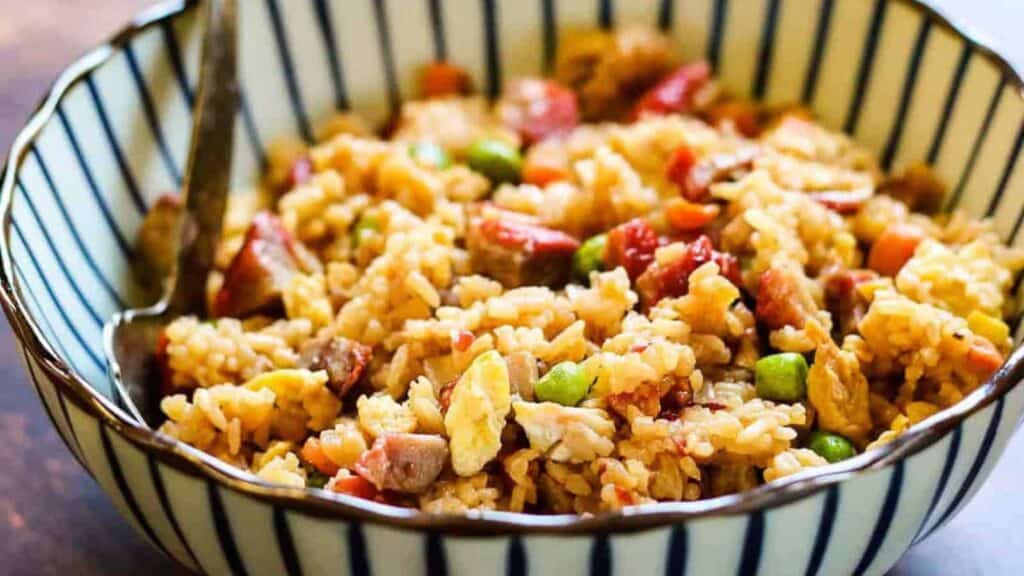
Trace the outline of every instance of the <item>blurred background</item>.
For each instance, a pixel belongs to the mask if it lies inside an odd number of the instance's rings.
[[[0,323],[0,444],[0,572],[8,574],[173,574],[182,572],[148,545],[123,522],[106,497],[78,465],[55,434],[29,384],[15,350],[9,326],[4,319]],[[108,37],[136,13],[157,2],[150,0],[0,0],[0,149],[6,153],[15,134],[60,70],[77,56]],[[981,492],[951,525],[909,553],[893,572],[898,575],[971,574],[1024,574],[1024,502],[1019,485],[1024,476],[1024,435],[1018,434]],[[977,38],[997,48],[1020,70],[1024,70],[1024,38],[1019,29],[1024,20],[1024,0],[929,0]],[[768,0],[731,0],[736,3]],[[260,0],[245,0],[244,6]]]

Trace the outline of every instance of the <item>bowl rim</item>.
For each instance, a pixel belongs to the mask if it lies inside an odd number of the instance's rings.
[[[150,28],[170,22],[191,10],[199,0],[165,0],[140,13],[106,42],[84,54],[63,70],[16,136],[2,169],[0,204],[3,232],[0,236],[0,303],[21,345],[55,385],[59,396],[67,396],[77,407],[116,432],[139,450],[176,470],[273,505],[324,518],[375,523],[402,528],[465,536],[532,534],[591,535],[647,530],[711,516],[743,515],[781,506],[831,488],[851,478],[886,468],[938,442],[970,416],[1004,397],[1024,379],[1024,346],[1017,345],[1006,362],[993,376],[955,405],[915,425],[888,444],[819,471],[808,470],[744,492],[691,502],[659,502],[596,515],[547,515],[479,510],[458,514],[436,515],[314,489],[291,488],[269,484],[186,444],[169,439],[135,422],[118,404],[93,390],[87,382],[56,354],[22,299],[13,265],[10,239],[15,182],[24,159],[70,89],[109,61],[136,36]],[[942,10],[922,0],[881,0],[913,7],[939,26],[961,38],[975,52],[996,65],[1020,97],[1024,99],[1024,81],[1013,67],[970,27],[952,22]]]

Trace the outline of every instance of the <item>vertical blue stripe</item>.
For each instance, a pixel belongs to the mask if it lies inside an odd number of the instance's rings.
[[[63,302],[57,298],[49,282],[45,282],[45,276],[34,254],[29,248],[30,244],[26,240],[21,231],[17,221],[12,221],[12,227],[24,248],[24,254],[27,255],[43,287],[49,296],[53,304],[53,308],[57,310],[72,335],[86,354],[102,372],[107,368],[102,360],[88,344],[69,317]],[[25,288],[37,288],[39,286],[25,286]]]
[[[502,72],[499,51],[499,29],[495,0],[483,0],[483,22],[485,34],[485,50],[487,73],[488,96],[493,99],[497,97],[501,89],[502,81]]]
[[[754,510],[748,517],[748,522],[744,540],[740,565],[737,574],[741,576],[755,575],[758,571],[762,553],[764,533],[764,510]]]
[[[819,14],[811,55],[811,59],[805,76],[802,97],[802,103],[807,104],[813,100],[817,90],[819,74],[831,23],[834,4],[834,0],[823,0]]]
[[[658,23],[659,29],[663,32],[667,32],[673,27],[674,19],[674,0],[661,0],[658,15]]]
[[[176,33],[173,28],[172,20],[168,19],[163,21],[160,26],[165,47],[168,56],[171,62],[173,71],[182,93],[190,109],[194,106],[194,93],[187,78],[187,74]]]
[[[611,576],[612,556],[611,548],[608,535],[596,535],[591,546],[589,560],[589,576]]]
[[[963,85],[963,81],[972,53],[970,46],[965,41],[963,46],[950,88],[947,94],[942,113],[939,119],[939,125],[927,155],[927,164],[934,164],[943,145],[953,111]]]
[[[718,68],[723,37],[723,31],[728,9],[728,0],[714,0],[714,9],[712,10],[710,28],[710,36],[707,51],[707,59],[710,64],[713,71],[718,72]]]
[[[49,169],[37,147],[33,147],[30,152],[34,157],[50,192],[64,221],[66,228],[85,261],[87,265],[101,283],[113,302],[119,307],[124,308],[125,303],[122,297],[103,273],[98,264],[87,249],[71,217],[63,198],[58,191]],[[44,226],[40,215],[36,209],[35,205],[21,180],[16,183],[26,202],[48,241],[52,245],[47,228],[53,225],[49,223]]]
[[[509,543],[506,560],[506,576],[527,576],[528,570],[527,558],[522,540],[520,536],[516,535],[510,538]]]
[[[1006,82],[1005,77],[1001,77],[989,103],[983,122],[973,143],[967,163],[945,209],[951,210],[956,208],[962,195],[967,182],[972,174],[983,144],[986,140],[988,132],[1002,96]]]
[[[124,232],[120,228],[113,216],[113,212],[106,199],[102,194],[91,170],[85,158],[76,135],[63,109],[58,106],[57,111],[58,118],[81,171],[94,200],[99,208],[105,221],[124,257],[130,260],[133,252]]]
[[[103,324],[103,315],[96,309],[91,301],[82,292],[76,278],[72,275],[50,235],[46,224],[41,219],[34,205],[22,187],[22,193],[31,214],[44,240],[61,272],[78,297],[83,307],[99,326]],[[15,221],[15,226],[21,225],[19,221]]]
[[[265,4],[271,21],[271,26],[276,45],[289,99],[300,135],[308,143],[314,142],[313,134],[303,102],[300,85],[296,77],[296,73],[290,45],[288,41],[277,0],[266,0]]]
[[[665,576],[681,576],[685,575],[687,569],[688,553],[688,534],[685,524],[681,523],[672,527],[668,546],[669,546],[666,564]]]
[[[232,527],[224,509],[222,500],[216,484],[206,480],[209,507],[213,518],[214,527],[220,547],[231,573],[238,576],[245,576],[247,572],[238,550]]]
[[[26,365],[26,371],[38,398],[51,425],[61,439],[73,454],[74,450],[70,450],[71,438],[65,438],[61,432],[61,428],[58,424],[58,420],[46,400],[38,380],[35,375],[34,370],[28,364],[29,358],[23,351],[21,355]],[[60,395],[56,391],[54,395]],[[69,421],[67,425],[70,430]]]
[[[173,559],[174,557],[164,546],[162,542],[156,535],[147,521],[126,481],[118,459],[109,438],[109,432],[103,424],[97,421],[101,442],[105,457],[109,463],[112,475],[118,491],[124,500],[132,517],[137,523],[150,541],[168,557]]]
[[[156,493],[160,505],[174,532],[188,556],[196,567],[203,568],[197,557],[196,557],[182,531],[169,500],[162,477],[158,469],[158,465],[155,459],[149,454],[147,457],[151,481]]]
[[[301,565],[297,554],[289,525],[287,520],[285,511],[279,507],[275,507],[273,511],[273,525],[280,555],[284,563],[288,576],[301,576],[302,572]]]
[[[172,24],[168,21],[161,26],[166,49],[172,64],[173,70],[181,91],[190,109],[194,109],[194,92],[186,70],[177,36]],[[249,106],[245,91],[240,81],[238,98],[239,102],[239,112],[242,116],[243,126],[250,143],[254,157],[261,170],[266,170],[267,162],[265,151],[255,125],[255,121]]]
[[[442,0],[428,0],[429,13],[434,46],[434,52],[435,60],[440,61],[446,61],[448,58],[448,51],[443,16],[443,9]]]
[[[883,168],[887,170],[891,167],[898,145],[903,133],[906,117],[914,90],[923,54],[931,29],[931,22],[926,15],[921,15],[922,21],[915,42],[906,74],[894,123],[890,130],[888,137],[881,159]]]
[[[901,459],[895,463],[889,481],[889,485],[885,495],[882,508],[869,541],[857,566],[854,571],[855,576],[866,573],[884,542],[898,507],[900,494],[902,489],[905,461]]]
[[[40,221],[41,231],[54,259],[83,310],[86,311],[97,327],[102,327],[104,322],[103,317],[93,306],[92,302],[86,297],[78,283],[68,269],[64,261],[57,252],[45,229]],[[22,231],[20,221],[12,219],[13,227],[27,248],[26,252],[35,262],[35,255],[32,244],[28,243]],[[40,278],[45,279],[44,283],[49,284],[48,279],[41,274]],[[67,303],[63,302],[60,307],[63,310]]]
[[[138,185],[114,132],[108,112],[92,75],[85,76],[85,83],[106,138],[128,191],[130,197],[136,209],[140,214],[144,214],[146,210],[146,203],[142,197]]]
[[[554,4],[554,0],[540,0],[542,12],[543,44],[544,56],[544,71],[550,73],[553,67],[557,49],[557,19]]]
[[[70,356],[64,346],[62,341],[57,338],[55,330],[47,314],[45,314],[44,309],[37,298],[35,290],[25,290],[23,291],[19,288],[17,293],[27,295],[36,311],[31,317],[41,319],[45,327],[43,336],[49,342],[55,346],[65,362],[72,365],[71,367],[76,371],[78,371],[71,361]],[[27,287],[29,283],[18,263],[14,263],[14,269],[19,283],[19,287]]]
[[[932,516],[943,494],[957,459],[962,435],[962,426],[958,424],[953,430],[948,451],[937,483],[931,501],[921,524],[918,528],[911,543],[917,543],[920,539],[922,533]]]
[[[431,532],[426,535],[424,546],[425,562],[426,572],[428,576],[447,576],[448,572],[448,568],[446,555],[442,538],[439,534]]]
[[[88,472],[88,468],[83,459],[81,447],[62,396],[60,392],[56,387],[52,387],[55,396],[68,432],[68,439],[62,436],[62,440],[68,448],[75,460]],[[55,430],[60,434],[60,428],[57,424],[57,418],[46,401],[42,386],[30,364],[30,356],[22,349],[22,356],[26,366],[26,370],[41,403]]]
[[[780,0],[768,0],[768,6],[761,33],[758,63],[753,92],[755,98],[760,99],[764,97],[773,62],[773,58]]]
[[[601,28],[606,29],[610,29],[614,24],[614,8],[611,0],[598,0],[598,23]]]
[[[20,265],[15,261],[14,266],[15,272],[19,279],[19,294],[27,294],[31,300],[36,309],[37,313],[33,318],[41,318],[50,334],[43,334],[46,341],[56,346],[63,359],[75,372],[82,373],[82,371],[72,358],[62,340],[59,339],[50,318],[36,296],[37,291],[27,289],[30,285]],[[65,413],[65,418],[70,426],[70,419],[65,410],[61,410]],[[69,333],[74,327],[68,326]],[[77,447],[77,438],[75,438],[76,444]]]
[[[853,98],[850,105],[844,125],[844,132],[852,135],[855,131],[862,111],[865,94],[872,71],[879,42],[879,36],[885,17],[888,0],[876,0],[867,36],[858,69]]]
[[[826,493],[812,552],[804,576],[816,576],[819,571],[829,544],[834,525],[839,499],[839,489],[837,485],[832,485]]]
[[[267,167],[268,163],[265,150],[261,142],[256,126],[256,122],[247,98],[244,92],[240,90],[238,96],[239,110],[243,121],[243,125],[252,146],[253,152],[261,171],[265,171]]]
[[[347,539],[349,558],[349,568],[350,574],[357,575],[365,575],[370,576],[372,572],[367,554],[365,537],[360,523],[354,521],[348,526]]]
[[[132,44],[127,42],[124,46],[124,52],[129,69],[143,106],[143,111],[149,127],[157,146],[166,169],[174,182],[180,187],[182,180],[182,174],[174,160],[160,124],[159,116],[141,70]]]
[[[339,110],[348,109],[350,105],[344,78],[344,70],[340,55],[340,46],[337,41],[337,36],[333,26],[330,6],[327,0],[315,0],[314,7],[323,41],[325,54],[327,58],[332,87],[334,92],[335,108]]]
[[[398,110],[400,103],[399,90],[390,36],[390,29],[384,0],[373,0],[374,15],[380,49],[384,60],[384,71],[387,87],[389,105],[392,113]]]
[[[965,500],[988,458],[989,453],[993,445],[1002,417],[1005,397],[1000,397],[996,402],[991,418],[976,456],[967,475],[949,506],[930,531],[929,535],[943,526],[953,515]]]
[[[55,385],[53,388],[58,399],[58,403],[62,414],[68,424],[68,428],[74,444],[76,451],[72,451],[73,454],[85,470],[90,474],[92,474],[90,467],[87,464],[82,447],[79,440],[67,407],[65,397]]]

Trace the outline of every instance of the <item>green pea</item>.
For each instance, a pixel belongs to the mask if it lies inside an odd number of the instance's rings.
[[[307,487],[316,488],[323,488],[330,479],[330,477],[315,470],[307,472],[307,479],[306,483]]]
[[[807,446],[813,451],[832,464],[852,457],[856,455],[856,450],[852,442],[842,436],[820,430],[816,430],[810,436]]]
[[[588,379],[582,366],[573,362],[567,361],[555,365],[534,385],[534,396],[541,401],[549,401],[568,406],[574,406],[584,399],[589,390],[591,383]]]
[[[518,150],[507,143],[497,140],[484,139],[476,141],[467,152],[467,162],[470,168],[484,175],[495,184],[506,182],[515,183],[519,181],[522,164],[522,158]]]
[[[583,281],[587,281],[592,271],[600,271],[604,269],[603,257],[608,237],[604,234],[599,234],[588,239],[578,248],[573,257],[573,271],[576,277]]]
[[[808,371],[808,364],[802,355],[795,353],[779,353],[761,358],[755,364],[756,391],[759,397],[773,401],[786,402],[795,402],[803,400],[806,396],[806,382]]]
[[[435,167],[440,170],[444,170],[451,166],[451,159],[445,150],[438,145],[432,142],[425,141],[412,144],[409,148],[409,152],[412,157]]]
[[[380,220],[374,215],[363,213],[351,231],[353,248],[358,248],[361,242],[367,234],[375,234],[380,232],[381,228]]]

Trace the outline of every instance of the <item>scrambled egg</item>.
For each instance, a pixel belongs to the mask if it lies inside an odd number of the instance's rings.
[[[475,359],[453,388],[449,408],[444,421],[445,428],[449,437],[453,470],[460,476],[470,476],[478,472],[499,453],[501,445],[501,433],[511,406],[511,391],[507,366],[498,352],[493,350],[482,354]]]

